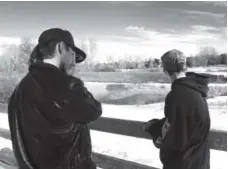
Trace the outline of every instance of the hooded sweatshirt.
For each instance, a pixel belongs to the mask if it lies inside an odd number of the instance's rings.
[[[208,77],[202,74],[191,73],[186,73],[186,77],[175,80],[172,84],[170,93],[167,96],[165,100],[165,109],[164,107],[165,118],[164,118],[158,122],[158,125],[152,125],[155,126],[161,126],[156,128],[151,127],[149,133],[152,135],[155,146],[160,149],[160,158],[164,166],[163,169],[209,169],[209,163],[210,155],[208,138],[210,129],[210,118],[207,104],[206,99],[208,91]],[[159,124],[163,123],[163,125]]]

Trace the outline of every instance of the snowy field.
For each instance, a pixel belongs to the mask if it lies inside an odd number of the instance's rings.
[[[159,150],[154,147],[152,141],[144,139],[135,138],[126,136],[122,136],[114,134],[110,134],[96,131],[91,131],[91,135],[93,144],[93,151],[99,153],[100,153],[122,159],[139,163],[148,165],[154,167],[158,168],[162,168],[162,165],[159,158]],[[228,168],[223,164],[226,164],[227,156],[227,152],[220,151],[216,150],[210,150],[211,152],[211,169],[223,169]],[[0,149],[7,147],[11,149],[12,149],[11,141],[3,138],[0,138]],[[1,166],[0,167],[0,169],[4,169]]]
[[[151,140],[132,137],[91,130],[91,134],[93,147],[94,152],[142,164],[158,168],[163,168],[159,158],[159,150],[155,148]],[[149,95],[149,90],[155,96],[156,93],[169,93],[171,85],[167,83],[113,83],[91,82],[85,82],[86,87],[91,91],[96,98],[99,98],[105,96],[118,98],[130,96],[134,94],[142,93]],[[154,118],[163,118],[164,101],[146,105],[124,105],[102,104],[103,110],[102,117],[107,117],[111,118],[145,122]],[[209,99],[208,98],[208,103],[210,111],[211,121],[211,129],[227,131],[227,96],[221,96]],[[227,152],[215,150],[211,150],[211,169],[223,169],[228,168],[224,164],[227,160]],[[9,129],[7,114],[5,113],[0,113],[0,129]],[[8,148],[12,150],[12,146],[11,141],[0,137],[0,150],[4,148]],[[209,84],[209,87],[215,89],[216,93],[222,89],[221,92],[226,88],[227,84]],[[197,72],[204,72],[207,70],[198,68],[197,70],[193,70]],[[211,69],[212,73],[224,73],[222,69],[216,72]],[[7,168],[2,168],[0,163],[0,169],[5,169]]]
[[[225,66],[212,66],[208,67],[202,67],[188,68],[188,72],[189,71],[200,73],[206,73],[216,75],[222,75],[227,77],[227,67]]]
[[[131,83],[117,83],[95,82],[85,82],[85,84],[89,91],[91,91],[94,96],[100,101],[104,103],[118,105],[139,105],[150,104],[159,102],[163,102],[165,99],[165,97],[171,89],[171,84],[165,83],[135,83],[137,84]],[[211,97],[217,96],[226,95],[227,91],[227,84],[215,84],[211,83],[210,85],[209,83],[209,91],[208,96]]]
[[[154,82],[148,83],[115,83],[97,82],[85,82],[85,85],[88,89],[90,91],[94,94],[97,95],[103,95],[107,94],[108,86],[120,86],[118,90],[118,87],[116,87],[116,90],[114,91],[122,90],[126,90],[124,91],[131,90],[136,93],[140,91],[141,92],[145,91],[150,90],[150,91],[155,88],[161,88],[166,91],[170,91],[171,89],[171,84],[169,83],[152,83]],[[225,83],[220,84],[212,83],[211,83],[207,86],[212,87],[227,87],[227,84]],[[153,90],[152,92],[154,92]]]
[[[163,73],[162,69],[158,69],[157,71],[150,71],[146,69],[134,69],[130,71],[120,72],[80,72],[80,71],[75,74],[75,76],[81,78],[83,81],[88,82],[115,82],[122,83],[126,82],[131,83],[146,83],[151,82],[158,83],[156,82],[163,83],[169,83],[170,81],[168,77]],[[213,67],[202,67],[188,68],[187,72],[188,71],[192,71],[198,73],[204,73],[209,74],[209,77],[211,77],[211,83],[226,83],[227,71],[227,70],[226,66],[217,66]],[[24,74],[20,74],[17,72],[5,73],[7,72],[0,72],[0,79],[4,80],[8,78],[14,81],[16,81],[20,79],[24,76]],[[8,77],[5,76],[5,74],[8,74]]]
[[[111,118],[129,120],[136,121],[140,121],[144,122],[154,118],[160,118],[164,117],[163,108],[164,110],[164,102],[160,102],[162,103],[157,103],[153,104],[136,106],[137,105],[120,105],[122,106],[112,105],[102,104],[103,112],[102,117],[107,117]],[[227,101],[227,97],[225,96],[222,96],[211,99],[208,99],[208,103],[210,112],[211,120],[211,127],[212,129],[221,130],[227,131]],[[7,114],[3,113],[0,113],[0,128],[9,129],[8,127],[8,123]]]
[[[216,75],[222,75],[227,76],[227,67],[223,65],[219,66],[213,66],[203,67],[199,67],[187,68],[187,71],[191,72],[202,73],[206,73]],[[119,69],[116,71],[121,72],[132,72],[136,71],[147,72],[149,71],[146,69]],[[159,72],[159,71],[162,72],[162,68],[156,68],[152,69],[152,70]]]
[[[159,150],[154,147],[152,141],[150,140],[131,137],[91,130],[91,134],[93,146],[93,151],[99,153],[139,163],[159,168],[163,167],[159,159]],[[142,121],[147,121],[153,118],[159,118],[163,117],[163,109],[164,103],[158,103],[154,104],[140,106],[123,106],[109,105],[103,104],[103,117],[108,117],[113,118],[133,120]],[[213,129],[227,131],[227,116],[227,110],[226,106],[227,98],[225,97],[217,97],[213,99],[208,99],[208,101],[212,123],[211,128]],[[225,169],[224,163],[226,162],[227,158],[227,152],[220,151],[216,150],[211,150],[211,169]],[[8,123],[7,114],[3,113],[0,113],[0,129],[9,129]],[[12,149],[11,141],[1,138],[0,139],[0,149],[7,147]]]

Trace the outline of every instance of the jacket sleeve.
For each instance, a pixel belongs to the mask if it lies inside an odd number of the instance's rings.
[[[100,102],[96,100],[93,96],[86,88],[83,83],[80,79],[74,78],[70,83],[68,87],[68,92],[64,94],[66,99],[62,101],[63,108],[68,112],[71,119],[72,120],[81,123],[88,123],[94,121],[100,117],[102,113],[102,107]]]
[[[166,116],[163,124],[161,128],[161,134],[155,141],[154,139],[154,143],[157,148],[164,149],[174,150],[182,152],[186,147],[191,136],[192,132],[192,127],[194,127],[194,120],[190,120],[192,119],[186,114],[187,112],[185,111],[191,111],[191,107],[187,108],[186,105],[182,105],[174,100],[175,99],[169,99],[169,97],[166,101],[165,106],[165,111]]]

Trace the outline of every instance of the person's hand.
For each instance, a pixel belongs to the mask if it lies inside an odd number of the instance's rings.
[[[155,124],[160,120],[158,119],[153,119],[149,121],[145,123],[144,122],[143,130],[146,132]]]
[[[67,74],[73,76],[74,76],[76,69],[76,64],[74,63],[72,63],[69,67],[67,71]]]

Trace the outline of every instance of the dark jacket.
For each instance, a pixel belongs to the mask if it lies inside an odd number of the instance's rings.
[[[181,78],[176,80],[172,83],[172,90],[167,96],[165,100],[165,118],[159,120],[155,120],[155,123],[151,125],[148,131],[151,135],[153,139],[155,146],[160,149],[160,158],[164,166],[164,169],[209,169],[210,159],[210,155],[209,144],[208,140],[210,128],[210,118],[206,99],[208,90],[208,77],[201,75],[193,73],[187,73],[185,78]]]
[[[31,169],[31,167],[35,169],[95,169],[96,167],[91,158],[91,143],[90,132],[87,126],[87,124],[99,118],[102,114],[102,110],[100,102],[96,101],[93,96],[89,93],[80,79],[64,74],[56,67],[50,64],[38,63],[29,68],[29,72],[21,81],[13,93],[9,101],[8,107],[9,121],[14,152],[21,169]]]

